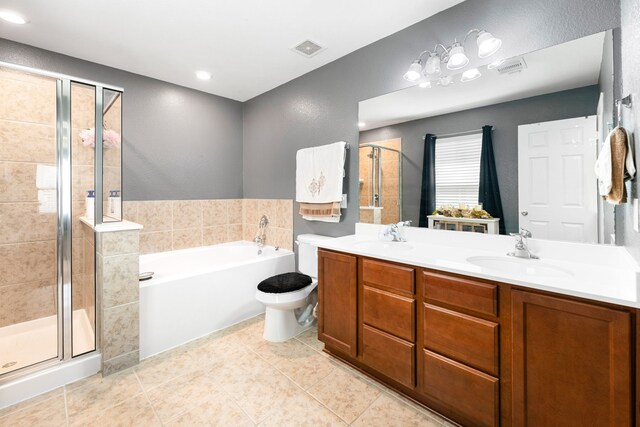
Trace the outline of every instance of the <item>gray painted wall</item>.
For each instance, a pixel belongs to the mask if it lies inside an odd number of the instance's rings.
[[[6,40],[0,38],[0,61],[43,69],[123,87],[125,92],[123,99],[123,184],[125,200],[192,199],[233,198],[242,197],[242,103],[146,77]]]
[[[244,141],[243,164],[245,197],[264,197],[293,198],[295,194],[295,153],[297,149],[344,140],[356,146],[358,139],[358,102],[409,86],[401,77],[418,53],[437,42],[448,43],[463,36],[471,28],[485,28],[504,40],[501,54],[508,58],[619,26],[620,20],[620,8],[617,0],[468,0],[456,6],[372,44],[246,102],[244,106]],[[349,197],[349,206],[340,224],[310,223],[295,215],[294,234],[312,232],[335,236],[352,233],[358,217],[358,162],[356,153],[349,153],[345,189]],[[630,27],[633,21],[627,20]]]
[[[640,110],[638,94],[640,94],[640,52],[638,48],[640,41],[640,0],[621,0],[621,13],[622,19],[621,23],[622,73],[622,97],[633,93],[635,106],[632,111],[623,111],[623,125],[634,131],[635,151],[636,166],[640,165],[639,140],[640,142]],[[640,261],[640,234],[633,229],[633,212],[632,203],[616,207],[616,239],[618,244],[624,244],[635,258]],[[633,181],[626,184],[630,200],[638,197],[638,177]]]
[[[598,85],[581,88],[539,96],[407,122],[367,131],[360,133],[360,143],[370,142],[393,138],[402,138],[403,164],[403,220],[411,220],[417,225],[419,218],[419,210],[421,187],[422,161],[424,150],[423,136],[427,133],[442,134],[477,129],[485,125],[494,125],[493,142],[500,190],[504,214],[504,222],[507,232],[518,232],[518,129],[519,125],[578,117],[596,114],[599,92]]]

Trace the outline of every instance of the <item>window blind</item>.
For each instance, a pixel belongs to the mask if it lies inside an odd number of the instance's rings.
[[[437,139],[435,147],[436,208],[446,205],[452,205],[456,207],[461,204],[470,205],[477,205],[478,201],[481,151],[482,143],[482,133],[449,138]]]

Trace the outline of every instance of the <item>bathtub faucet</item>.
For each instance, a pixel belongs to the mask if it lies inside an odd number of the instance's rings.
[[[254,242],[258,245],[259,249],[258,254],[261,254],[262,250],[266,240],[266,228],[269,223],[267,216],[263,215],[260,220],[259,227],[254,239]]]

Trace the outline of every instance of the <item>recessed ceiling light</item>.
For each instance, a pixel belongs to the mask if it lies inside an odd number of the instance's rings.
[[[27,23],[27,21],[23,16],[18,13],[14,11],[8,10],[0,10],[0,19],[2,19],[5,21],[15,24],[22,25]]]
[[[364,122],[358,122],[358,126],[361,127],[367,126],[366,125],[366,123]]]
[[[210,73],[206,71],[197,71],[196,74],[197,78],[203,80],[210,80],[211,78],[211,73]]]

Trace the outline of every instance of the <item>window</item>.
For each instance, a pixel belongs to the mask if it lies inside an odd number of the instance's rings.
[[[435,152],[436,209],[446,205],[452,205],[456,207],[461,204],[472,205],[478,205],[480,161],[482,142],[482,133],[476,134],[449,138],[437,139]]]

